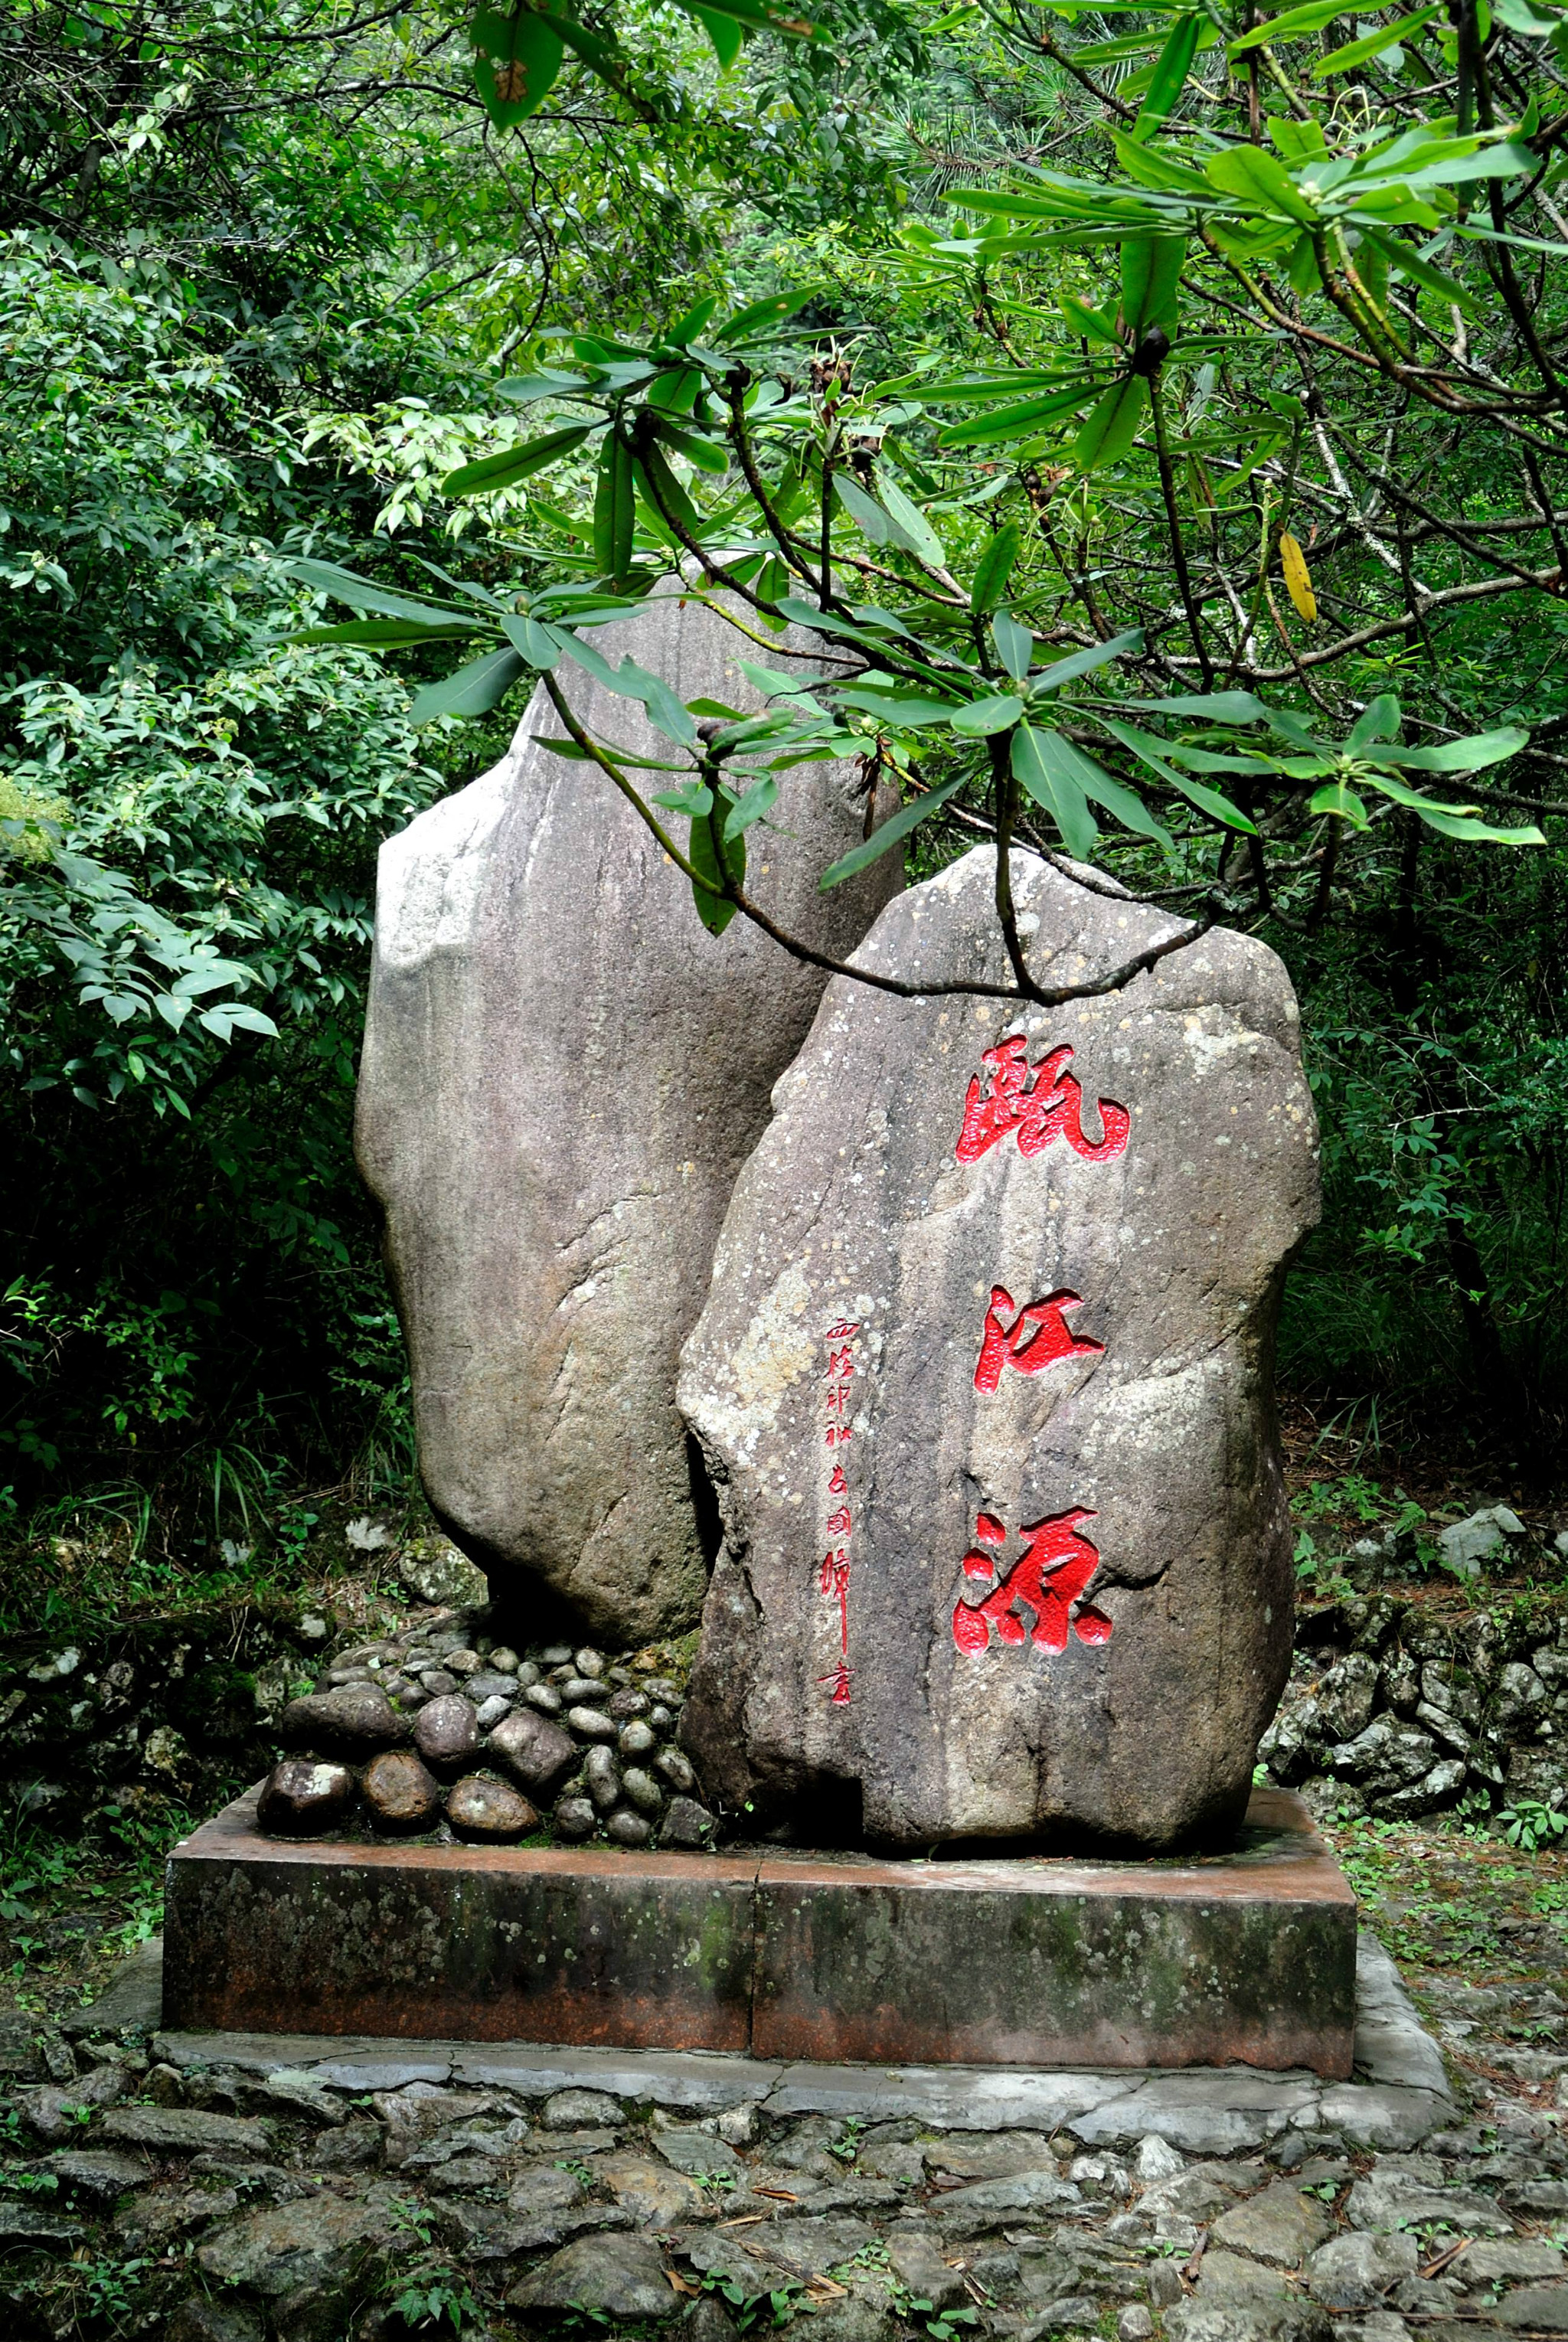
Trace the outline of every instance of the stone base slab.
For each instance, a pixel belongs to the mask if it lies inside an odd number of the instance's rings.
[[[1352,1891],[1296,1797],[1257,1790],[1237,1844],[1228,1854],[1174,1862],[1082,1862],[1037,1857],[909,1861],[760,1850],[703,1855],[279,1840],[257,1833],[254,1790],[175,1847],[169,1863],[163,2015],[171,2030],[373,2037],[731,2054],[765,2062],[1115,2069],[1241,2065],[1348,2078],[1355,2019],[1355,1907]]]
[[[1128,2069],[1102,2074],[975,2067],[791,2065],[707,2052],[628,2052],[586,2047],[299,2035],[162,2031],[162,1938],[153,1938],[124,1964],[97,2001],[62,2018],[60,2029],[75,2037],[115,2033],[145,2041],[155,2059],[184,2070],[237,2069],[262,2078],[285,2072],[356,2094],[422,2084],[494,2090],[541,2102],[561,2088],[590,2088],[696,2121],[751,2103],[774,2119],[815,2113],[867,2122],[910,2117],[934,2129],[1065,2128],[1087,2143],[1124,2147],[1153,2133],[1193,2154],[1223,2154],[1260,2146],[1286,2127],[1337,2130],[1356,2146],[1403,2152],[1458,2120],[1438,2046],[1422,2026],[1383,1947],[1363,1932],[1358,1941],[1354,2077],[1347,2084],[1234,2066],[1164,2074]]]

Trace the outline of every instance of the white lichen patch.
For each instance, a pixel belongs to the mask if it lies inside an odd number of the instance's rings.
[[[760,1434],[774,1426],[784,1394],[804,1376],[809,1375],[817,1358],[818,1332],[810,1316],[814,1291],[801,1264],[792,1262],[761,1299],[722,1376],[728,1388],[712,1387],[698,1394],[689,1375],[681,1403],[709,1439],[740,1455],[747,1455]]]

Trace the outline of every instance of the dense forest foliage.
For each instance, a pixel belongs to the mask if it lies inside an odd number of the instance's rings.
[[[1024,0],[827,0],[794,33],[636,0],[579,8],[566,45],[533,22],[302,0],[95,0],[10,8],[0,30],[0,976],[7,1079],[0,1107],[0,1532],[19,1542],[74,1515],[122,1524],[148,1568],[215,1569],[304,1483],[410,1469],[402,1356],[348,1141],[378,842],[494,756],[534,686],[615,653],[604,622],[674,575],[747,605],[760,669],[781,616],[822,615],[846,680],[814,697],[777,675],[770,725],[699,739],[687,710],[661,711],[689,776],[655,807],[712,926],[744,909],[744,842],[806,753],[854,753],[900,786],[912,875],[995,834],[1084,856],[1193,919],[1243,926],[1283,954],[1300,990],[1324,1138],[1327,1216],[1291,1281],[1280,1367],[1324,1421],[1547,1473],[1568,1425],[1563,860],[1568,297],[1564,292],[1568,16],[1538,0],[1350,13]],[[554,46],[548,90],[524,91],[523,35]]]

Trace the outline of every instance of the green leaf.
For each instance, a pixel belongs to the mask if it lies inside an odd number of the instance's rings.
[[[663,520],[666,513],[691,537],[701,538],[703,523],[684,486],[672,470],[658,446],[649,444],[644,449],[638,466],[634,458],[634,476],[655,516]]]
[[[530,9],[519,6],[509,15],[494,8],[481,8],[471,22],[470,34],[476,53],[474,70],[475,83],[494,125],[507,130],[535,114],[559,74],[564,53],[562,37]]]
[[[1423,7],[1383,28],[1353,41],[1315,62],[1311,70],[1314,78],[1323,78],[1350,70],[1372,59],[1419,30],[1443,12],[1443,0],[1434,0],[1434,5]]]
[[[866,634],[890,634],[914,643],[914,638],[902,620],[873,605],[849,606],[850,616],[820,609],[799,596],[788,595],[778,597],[777,607],[783,617],[825,634],[850,641],[864,650]]]
[[[744,45],[744,35],[743,27],[735,19],[714,9],[700,5],[700,0],[683,0],[689,13],[702,26],[707,35],[723,71],[734,65]]]
[[[501,619],[502,628],[508,640],[530,667],[542,671],[552,670],[558,661],[564,646],[564,636],[530,616],[509,614]]]
[[[1399,699],[1393,694],[1383,694],[1373,699],[1357,719],[1346,739],[1346,749],[1354,754],[1373,743],[1392,741],[1396,736],[1402,718]]]
[[[816,287],[769,296],[749,304],[733,315],[710,337],[715,346],[727,346],[780,323],[816,297]]]
[[[1207,156],[1204,165],[1205,175],[1213,188],[1237,196],[1253,207],[1309,225],[1317,225],[1319,214],[1302,195],[1280,160],[1261,148],[1243,144]]]
[[[1076,753],[1062,754],[1071,746],[1058,733],[1024,723],[1013,733],[1011,770],[1026,792],[1053,819],[1071,855],[1083,861],[1092,854],[1098,832],[1073,758]]]
[[[564,373],[543,373],[524,377],[504,379],[494,385],[495,394],[514,404],[524,405],[536,402],[548,397],[565,397],[585,386],[585,377]]]
[[[918,392],[922,405],[960,403],[982,403],[1016,399],[1020,393],[1043,394],[1075,385],[1085,398],[1098,386],[1086,379],[1080,365],[1066,370],[1059,366],[1043,370],[1016,370],[1002,375],[987,375],[959,376],[938,382],[921,382],[917,376],[909,377],[904,387]]]
[[[1403,807],[1416,811],[1434,810],[1453,816],[1479,816],[1480,806],[1468,803],[1454,804],[1428,796],[1387,772],[1368,772],[1362,776],[1366,786]]]
[[[444,715],[469,717],[487,713],[498,705],[514,682],[526,671],[522,658],[510,646],[488,652],[449,676],[423,688],[414,698],[410,712],[410,722],[419,726]]]
[[[818,679],[814,676],[794,676],[742,658],[737,662],[743,674],[765,698],[782,696],[796,697],[812,693]]]
[[[619,582],[629,568],[634,532],[635,485],[631,448],[618,429],[613,429],[608,435],[598,469],[593,520],[594,556],[604,573]]]
[[[803,18],[777,15],[756,0],[701,0],[701,8],[706,12],[734,18],[748,29],[771,32],[804,39],[820,38],[815,27]],[[677,0],[677,4],[694,15],[700,14],[697,0]]]
[[[1021,533],[1017,522],[1008,521],[994,535],[978,561],[971,590],[971,609],[978,615],[987,615],[996,608],[1005,592],[1008,579],[1021,546]]]
[[[1086,474],[1119,458],[1133,445],[1148,403],[1148,384],[1142,375],[1129,375],[1109,387],[1079,430],[1072,450],[1073,462]]]
[[[688,767],[642,756],[614,742],[601,736],[596,744],[620,766],[650,771],[681,773]],[[592,753],[569,737],[531,735],[530,738],[536,744],[565,760],[580,762],[595,762]]]
[[[307,558],[295,558],[285,565],[290,574],[317,590],[355,607],[413,622],[427,624],[450,624],[455,619],[467,618],[472,626],[472,615],[458,605],[432,603],[380,587],[335,565]]]
[[[920,696],[904,691],[883,692],[869,687],[851,686],[835,689],[834,701],[840,706],[868,713],[891,726],[915,728],[932,724],[948,722],[954,714],[955,703]]]
[[[724,834],[726,840],[739,836],[771,810],[778,796],[778,784],[770,775],[759,779],[741,796],[728,815],[724,826]]]
[[[744,884],[746,866],[746,848],[744,835],[725,839],[723,844],[724,869],[715,846],[713,821],[707,816],[692,820],[688,853],[694,870],[714,884],[722,884],[725,875],[738,886]],[[704,927],[715,937],[723,933],[735,915],[738,906],[694,884],[693,893],[697,913]]]
[[[569,629],[563,629],[563,648],[592,677],[612,691],[618,690],[617,674],[594,646]]]
[[[552,31],[602,78],[616,88],[623,85],[625,58],[614,39],[602,36],[574,18],[546,8],[537,9],[539,20]]]
[[[698,468],[708,474],[722,475],[729,468],[728,448],[694,432],[662,419],[655,424],[655,433],[660,443],[670,446]]]
[[[1417,808],[1418,817],[1442,834],[1457,840],[1489,843],[1518,846],[1545,845],[1547,841],[1543,832],[1533,825],[1507,827],[1495,827],[1476,817],[1449,814],[1426,806]]]
[[[923,514],[894,479],[884,477],[881,483],[881,503],[888,516],[897,541],[927,567],[939,571],[945,566],[945,554],[940,540]]]
[[[1174,840],[1134,790],[1112,776],[1063,736],[1053,735],[1057,743],[1056,753],[1074,774],[1086,796],[1102,806],[1132,832],[1151,837],[1168,851],[1174,851]]]
[[[1334,780],[1314,792],[1308,804],[1308,813],[1315,815],[1327,815],[1343,819],[1354,830],[1363,831],[1371,826],[1363,798],[1343,780]]]
[[[684,815],[693,819],[702,818],[711,811],[714,802],[713,791],[704,784],[694,781],[654,795],[651,801],[662,808]]]
[[[1278,16],[1254,28],[1229,44],[1228,54],[1232,58],[1261,45],[1270,45],[1322,29],[1338,15],[1346,12],[1345,0],[1305,0],[1305,4],[1282,12]]]
[[[1145,711],[1211,718],[1226,724],[1247,724],[1269,720],[1271,711],[1251,693],[1237,691],[1207,694],[1178,695],[1154,698],[1132,698],[1124,704]]]
[[[484,493],[508,487],[537,472],[583,445],[599,425],[568,425],[503,453],[481,458],[457,468],[445,475],[441,484],[444,495],[461,496]]]
[[[1529,147],[1510,143],[1488,146],[1468,154],[1445,156],[1401,175],[1399,184],[1408,190],[1462,184],[1479,179],[1530,175],[1537,168],[1537,158]]]
[[[1159,325],[1174,337],[1177,313],[1177,290],[1187,249],[1184,236],[1139,236],[1124,239],[1121,248],[1122,305],[1125,337],[1134,347],[1153,326]]]
[[[1226,825],[1250,834],[1255,834],[1255,825],[1227,797],[1172,766],[1163,755],[1167,744],[1113,717],[1101,716],[1100,722],[1122,745],[1191,802]]]
[[[1144,55],[1160,43],[1162,36],[1158,25],[1148,29],[1108,38],[1077,46],[1074,51],[1074,62],[1092,66],[1127,62]]]
[[[369,619],[307,628],[285,636],[286,642],[317,646],[338,644],[385,650],[444,641],[464,639],[479,629],[482,622],[477,615],[467,624],[421,622],[409,619]]]
[[[1157,60],[1131,136],[1135,142],[1146,139],[1168,117],[1180,95],[1195,55],[1203,17],[1194,10],[1177,16]]]
[[[1113,127],[1110,133],[1119,163],[1130,180],[1153,189],[1203,197],[1208,194],[1208,184],[1188,165],[1165,150],[1141,144],[1130,134]]]
[[[618,668],[608,673],[608,686],[618,695],[642,702],[653,725],[679,746],[694,746],[698,736],[692,716],[671,687],[664,680],[625,656]]]
[[[1104,643],[1092,646],[1072,654],[1042,671],[1034,679],[1038,687],[1054,689],[1085,674],[1093,672],[1117,657],[1142,654],[1144,642],[1143,628],[1133,628]]]
[[[1453,303],[1473,317],[1480,312],[1474,294],[1458,279],[1431,265],[1424,255],[1399,237],[1370,224],[1364,214],[1358,215],[1357,226],[1366,246],[1375,247],[1383,264],[1434,295],[1444,303]]]
[[[1121,352],[1114,318],[1103,312],[1092,309],[1071,294],[1063,294],[1059,305],[1069,325],[1074,333]]]
[[[995,695],[969,702],[954,709],[951,717],[952,730],[965,736],[985,736],[1008,728],[1024,714],[1023,699],[1012,695]]]
[[[1441,773],[1462,773],[1478,770],[1507,759],[1528,745],[1529,734],[1515,726],[1427,748],[1388,748],[1382,751],[1375,761],[1412,769]]]
[[[881,505],[851,475],[835,469],[833,479],[834,492],[868,540],[877,545],[886,545],[892,535],[891,522]]]
[[[1243,755],[1227,755],[1209,751],[1181,742],[1165,744],[1167,753],[1178,762],[1199,771],[1234,773],[1262,779],[1285,767],[1263,751]],[[1325,756],[1314,760],[1313,769],[1319,772],[1332,769],[1333,758]]]
[[[1560,15],[1540,15],[1523,0],[1492,0],[1493,15],[1512,30],[1528,37],[1542,38],[1563,29],[1563,20]]]
[[[1289,116],[1269,115],[1267,119],[1270,139],[1283,161],[1290,165],[1312,159],[1327,159],[1329,150],[1323,126],[1315,119],[1299,122]]]
[[[1286,276],[1293,289],[1304,295],[1322,292],[1322,279],[1315,251],[1311,237],[1304,233],[1296,239],[1290,251],[1286,265]]]
[[[968,423],[948,427],[938,435],[938,444],[944,447],[972,446],[1022,436],[1042,422],[1079,410],[1095,396],[1099,385],[1090,381],[1041,398],[1025,401]]]
[[[997,653],[1007,673],[1015,680],[1022,681],[1028,676],[1034,655],[1034,635],[1008,613],[999,611],[993,616],[992,632]]]
[[[874,830],[871,836],[829,867],[819,882],[819,890],[824,892],[854,876],[906,836],[912,829],[934,813],[964,785],[965,775],[960,774],[950,777],[924,795],[910,800]]]
[[[672,418],[690,414],[705,385],[705,377],[700,367],[689,365],[664,366],[650,385],[646,394],[646,406],[655,418]]]

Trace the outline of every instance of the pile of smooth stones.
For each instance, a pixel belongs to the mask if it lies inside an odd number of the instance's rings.
[[[280,1723],[290,1751],[263,1784],[257,1821],[268,1834],[298,1837],[355,1833],[499,1843],[582,1843],[598,1837],[618,1847],[704,1849],[714,1840],[714,1817],[696,1800],[694,1769],[675,1742],[684,1691],[677,1681],[654,1671],[668,1654],[639,1653],[622,1665],[591,1647],[545,1646],[525,1656],[474,1628],[473,1615],[446,1611],[395,1637],[365,1643],[341,1653],[310,1693],[290,1702]]]

